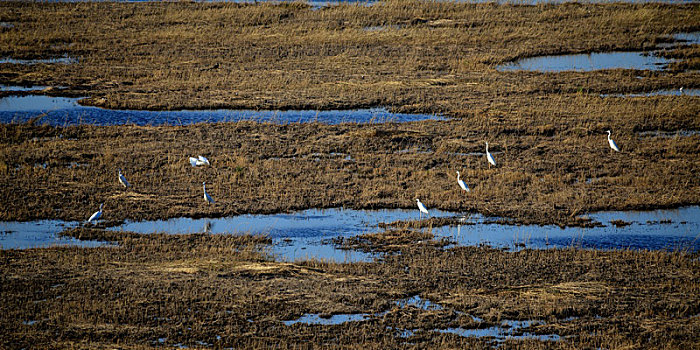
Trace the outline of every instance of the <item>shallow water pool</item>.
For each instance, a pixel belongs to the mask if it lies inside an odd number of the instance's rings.
[[[564,55],[541,56],[526,58],[517,61],[504,64],[497,67],[498,71],[527,71],[550,72],[577,71],[590,71],[612,69],[663,70],[672,60],[657,56],[651,53],[635,52],[606,52],[602,53]]]
[[[439,115],[394,113],[382,108],[350,110],[291,110],[287,111],[271,110],[228,110],[224,109],[212,110],[147,111],[137,110],[114,110],[78,105],[78,98],[54,97],[39,95],[13,96],[0,98],[0,123],[19,123],[27,121],[45,113],[39,123],[60,126],[83,124],[100,125],[120,125],[124,124],[147,125],[186,125],[198,123],[233,122],[243,120],[250,120],[282,124],[318,122],[328,124],[336,124],[348,122],[359,123],[408,122],[426,120],[445,120]]]
[[[96,247],[110,245],[110,243],[97,241],[80,240],[75,238],[60,236],[59,233],[69,228],[77,226],[78,222],[68,222],[57,220],[40,220],[42,221],[24,222],[0,222],[0,249],[18,249],[41,248],[61,246]]]

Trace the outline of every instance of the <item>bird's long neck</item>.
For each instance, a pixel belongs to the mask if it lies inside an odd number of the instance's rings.
[[[488,142],[486,142],[486,151],[488,154],[489,145],[488,147]]]
[[[203,189],[206,193],[206,186],[204,182],[203,185]]]
[[[612,132],[608,131],[608,136],[607,137],[609,141],[611,138],[611,133]]]
[[[461,173],[457,172],[457,179],[459,182],[460,178],[460,174]]]

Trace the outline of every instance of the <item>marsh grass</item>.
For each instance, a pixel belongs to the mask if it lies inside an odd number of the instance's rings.
[[[369,6],[347,4],[316,10],[299,3],[268,4],[204,3],[171,2],[158,4],[132,3],[54,3],[2,2],[1,20],[15,26],[0,33],[0,56],[27,58],[63,55],[80,58],[78,64],[3,65],[0,69],[1,80],[8,83],[71,86],[65,93],[88,90],[93,97],[84,103],[113,108],[162,109],[252,108],[261,109],[339,109],[385,106],[425,112],[455,112],[468,106],[473,112],[489,107],[489,100],[509,99],[512,94],[527,95],[530,89],[549,92],[607,90],[614,86],[616,93],[639,89],[637,79],[619,79],[619,71],[596,72],[563,81],[555,75],[522,72],[499,73],[492,70],[497,64],[524,57],[558,54],[650,49],[673,33],[698,29],[700,19],[692,5],[638,4],[545,4],[532,6],[404,1],[388,1]],[[648,84],[695,86],[693,78],[679,69],[695,66],[697,52],[684,46],[666,53],[684,59],[672,68],[680,75],[672,78],[656,73]],[[366,31],[367,27],[380,27],[378,31]]]
[[[0,124],[2,174],[0,190],[3,204],[0,216],[4,221],[52,218],[83,221],[105,201],[105,221],[148,220],[178,217],[218,217],[249,213],[269,213],[314,208],[348,207],[358,209],[389,208],[414,208],[417,196],[430,208],[508,217],[520,223],[587,225],[579,216],[590,211],[660,208],[699,203],[700,180],[697,176],[698,136],[668,139],[639,139],[637,133],[644,130],[700,129],[698,115],[688,114],[698,108],[692,104],[682,107],[677,103],[692,98],[683,96],[622,100],[588,119],[575,110],[598,98],[574,96],[553,105],[543,103],[534,115],[496,116],[490,126],[471,125],[472,117],[455,121],[370,125],[277,124],[249,122],[202,124],[187,127],[83,126],[60,128],[22,124]],[[484,134],[488,134],[499,168],[489,168],[482,155]],[[187,161],[189,155],[207,155],[213,166],[192,168]],[[605,129],[615,129],[614,138],[624,151],[613,155],[607,145]],[[459,169],[472,191],[465,194],[458,189],[454,173]],[[115,173],[119,167],[133,186],[126,190],[119,185]],[[201,182],[206,180],[209,193],[217,202],[208,206],[202,198]],[[541,134],[542,126],[556,121],[558,125],[550,136]],[[626,113],[634,109],[643,110],[644,117]]]
[[[65,219],[83,221],[105,201],[104,221],[226,216],[314,208],[413,208],[417,196],[430,208],[506,217],[520,223],[588,225],[579,215],[592,211],[661,208],[700,203],[700,137],[641,139],[639,131],[700,129],[700,105],[691,96],[660,96],[643,99],[602,98],[598,95],[697,86],[697,73],[682,70],[696,66],[697,46],[683,46],[664,53],[682,59],[665,72],[618,70],[550,74],[495,71],[497,64],[519,58],[547,54],[650,49],[671,33],[696,30],[700,24],[696,5],[638,4],[550,4],[533,6],[434,2],[385,1],[369,7],[344,4],[316,11],[303,4],[165,3],[66,3],[0,2],[0,20],[14,26],[0,30],[0,56],[20,58],[78,57],[77,64],[0,65],[0,82],[7,84],[68,86],[60,95],[92,97],[83,103],[112,108],[167,109],[249,108],[264,109],[341,109],[384,106],[403,112],[442,113],[450,120],[372,125],[274,124],[248,121],[180,126],[49,127],[37,124],[0,124],[0,220]],[[700,279],[697,253],[560,249],[507,252],[481,247],[444,249],[402,222],[396,230],[359,238],[367,251],[394,251],[379,262],[340,264],[324,261],[276,262],[263,252],[266,238],[228,235],[140,235],[79,228],[64,234],[119,242],[115,248],[59,248],[0,251],[0,348],[146,348],[177,345],[252,348],[492,348],[490,340],[433,332],[451,327],[475,328],[493,326],[506,319],[547,321],[532,332],[563,336],[560,342],[509,339],[501,345],[507,348],[692,348],[698,344]],[[281,323],[306,314],[371,313],[370,320],[330,326]],[[446,310],[397,309],[394,301],[415,295],[442,305]],[[207,155],[213,166],[192,169],[188,156]],[[489,169],[482,153],[487,140],[499,166]],[[609,128],[623,152],[611,153],[605,137]],[[204,180],[217,204],[205,205],[200,189]],[[458,169],[472,191],[464,195],[454,179]],[[134,187],[124,190],[116,179],[120,167]],[[402,339],[396,329],[417,329],[411,337]],[[468,314],[484,319],[478,325]]]
[[[491,347],[489,338],[462,338],[433,331],[453,327],[472,329],[492,327],[504,320],[542,320],[543,324],[526,329],[537,334],[559,334],[563,339],[558,342],[540,342],[530,339],[508,341],[509,346],[524,348],[562,348],[631,346],[641,348],[686,348],[697,343],[697,323],[700,271],[696,257],[680,252],[605,251],[565,249],[506,252],[484,247],[464,247],[445,250],[429,244],[416,244],[415,239],[389,240],[400,253],[387,255],[381,262],[341,264],[313,260],[295,263],[273,262],[258,250],[270,241],[256,236],[192,234],[176,235],[117,233],[80,227],[64,233],[71,236],[114,241],[117,247],[90,248],[53,248],[0,251],[0,299],[0,325],[3,331],[0,341],[3,347],[36,346],[101,348],[111,346],[141,348],[209,343],[217,347],[255,347],[310,348],[347,347],[362,343],[401,349],[409,345],[418,348]],[[356,313],[370,314],[367,320],[330,326],[298,324],[286,327],[282,322],[309,313],[325,315]],[[442,309],[400,308],[394,302],[415,295],[441,305]],[[367,240],[371,250],[380,250],[386,240]],[[416,329],[408,339],[402,338],[396,329]]]
[[[420,197],[428,207],[514,218],[523,223],[581,225],[578,216],[589,211],[658,208],[699,203],[698,137],[662,140],[640,140],[636,134],[648,130],[700,130],[700,106],[692,96],[658,96],[644,99],[602,98],[598,95],[696,86],[696,73],[673,68],[666,72],[619,70],[549,74],[529,72],[498,72],[493,67],[508,60],[535,55],[652,48],[673,33],[695,30],[700,24],[694,5],[638,4],[545,4],[536,6],[389,1],[367,7],[347,4],[315,10],[301,3],[266,4],[208,3],[59,3],[1,2],[0,20],[15,25],[0,33],[0,55],[27,58],[66,54],[80,59],[76,64],[0,65],[0,81],[10,84],[68,86],[60,95],[91,95],[84,103],[115,108],[166,109],[251,108],[318,109],[386,106],[401,112],[442,113],[451,119],[403,124],[284,125],[248,122],[191,125],[187,127],[83,126],[53,129],[39,125],[2,125],[0,159],[1,220],[27,220],[38,218],[84,219],[102,202],[108,202],[106,216],[115,221],[280,212],[314,207],[413,208],[412,198]],[[692,65],[697,58],[696,45],[682,45],[663,53],[683,60],[673,64]],[[213,167],[191,169],[182,161],[199,153],[213,159]],[[488,168],[481,154],[484,140],[489,140],[500,167]],[[610,128],[624,152],[611,155],[603,135]],[[122,192],[114,181],[116,169],[121,167],[134,187]],[[472,190],[467,196],[458,192],[453,175],[459,169]],[[206,180],[217,205],[206,206],[201,199],[200,183]],[[331,156],[343,152],[349,159]]]

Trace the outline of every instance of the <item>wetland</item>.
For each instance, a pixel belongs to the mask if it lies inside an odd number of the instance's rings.
[[[6,2],[0,4],[0,348],[405,348],[634,348],[687,349],[700,344],[700,271],[698,207],[700,200],[699,12],[696,3],[481,3],[390,1],[339,4],[200,2]],[[592,68],[543,66],[534,70],[500,68],[545,57],[567,57],[586,57]],[[598,54],[615,56],[613,65],[598,65]],[[97,223],[85,223],[103,202],[105,206]],[[209,164],[190,164],[189,157],[206,156]],[[609,149],[606,129],[622,151]],[[117,177],[119,168],[131,185],[124,189]],[[465,193],[457,184],[456,171],[471,191]],[[497,164],[486,162],[485,140]],[[202,181],[214,204],[202,199]],[[416,198],[431,212],[419,215]],[[630,64],[631,58],[662,64]]]

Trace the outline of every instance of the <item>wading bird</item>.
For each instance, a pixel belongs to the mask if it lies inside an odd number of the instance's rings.
[[[608,139],[609,145],[610,146],[612,150],[619,152],[620,152],[620,150],[616,143],[612,140],[610,136],[611,136],[611,131],[609,130],[607,130],[608,135]]]
[[[210,163],[207,158],[204,157],[200,155],[198,158],[199,165],[205,165],[203,164],[210,165]]]
[[[488,149],[488,143],[486,140],[486,153],[487,159],[490,165],[489,164],[489,169],[491,165],[496,166],[496,163],[494,159],[490,153]]]
[[[124,176],[121,171],[121,169],[118,169],[118,178],[120,183],[126,188],[127,188],[131,185],[129,183]]]
[[[99,211],[98,211],[91,215],[87,222],[90,223],[97,220],[101,217],[102,213],[103,204],[104,203],[100,204]]]
[[[681,95],[683,95],[683,87],[680,87],[679,90]]]
[[[457,171],[457,181],[459,185],[465,192],[469,192],[470,190],[466,184],[460,178],[460,173],[461,172]]]
[[[200,155],[200,156],[197,157],[199,158],[189,157],[189,161],[192,167],[194,167],[206,165],[210,165],[210,163],[207,158],[204,157]]]
[[[429,215],[429,213],[425,206],[423,204],[419,199],[416,199],[418,208],[419,208],[420,214],[419,213],[419,218],[422,219],[422,213],[424,213],[427,215]]]
[[[211,204],[215,203],[211,196],[206,192],[206,187],[205,182],[203,182],[204,198],[207,203],[211,203]]]

